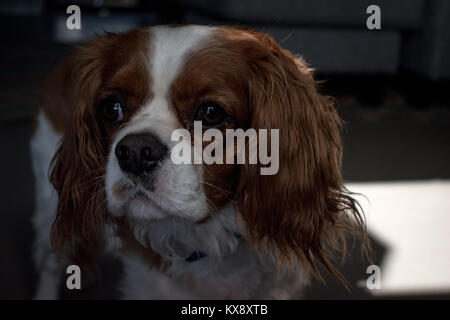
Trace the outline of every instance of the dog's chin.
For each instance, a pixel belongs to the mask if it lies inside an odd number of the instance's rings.
[[[142,220],[150,220],[161,219],[171,215],[162,205],[162,203],[154,200],[149,194],[150,192],[130,181],[127,179],[123,178],[110,185],[114,186],[107,189],[106,194],[108,210],[113,216],[119,217],[134,218]]]
[[[162,219],[168,217],[172,215],[172,213],[168,212],[164,209],[163,209],[161,204],[151,198],[142,192],[138,191],[125,202],[123,207],[124,211],[128,217],[137,219],[142,220],[157,220]]]

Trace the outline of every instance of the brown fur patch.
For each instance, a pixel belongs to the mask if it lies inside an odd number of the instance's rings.
[[[148,30],[137,30],[122,34],[108,34],[77,48],[69,58],[63,62],[49,82],[44,97],[56,97],[52,100],[45,98],[42,106],[56,130],[64,132],[64,136],[53,160],[52,166],[51,179],[59,195],[57,214],[52,230],[52,245],[57,254],[88,267],[97,256],[98,251],[103,246],[103,225],[109,218],[106,207],[103,176],[105,172],[106,157],[114,134],[118,128],[103,121],[97,104],[106,96],[114,96],[122,102],[127,121],[133,114],[151,95],[147,61],[149,37]]]
[[[335,251],[345,253],[345,236],[347,232],[360,234],[364,245],[367,240],[365,227],[356,202],[345,189],[341,175],[342,148],[339,131],[340,121],[330,99],[319,94],[311,71],[301,59],[296,58],[289,52],[279,47],[271,37],[253,31],[224,27],[217,32],[216,37],[199,48],[188,57],[182,70],[172,86],[171,97],[181,123],[188,129],[196,108],[203,100],[217,101],[231,115],[231,119],[220,129],[233,128],[280,129],[280,163],[279,172],[272,176],[260,176],[260,165],[204,165],[205,192],[213,212],[232,200],[243,217],[249,237],[256,246],[267,248],[271,252],[275,251],[281,262],[298,261],[318,275],[315,262],[321,263],[326,269],[340,280],[345,281],[331,263],[331,256]]]
[[[125,195],[124,194],[127,190],[126,186],[124,184],[117,182],[119,183],[115,183],[112,188],[112,193],[114,196],[115,197],[119,199],[123,199]]]

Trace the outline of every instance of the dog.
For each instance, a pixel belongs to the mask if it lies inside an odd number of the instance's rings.
[[[317,266],[321,265],[339,280],[346,281],[333,265],[332,255],[345,251],[345,238],[348,233],[358,234],[364,242],[366,235],[364,220],[357,203],[343,185],[341,173],[342,144],[340,138],[340,120],[331,98],[319,94],[312,71],[301,58],[282,48],[269,35],[232,27],[188,25],[148,27],[118,34],[106,34],[78,47],[56,69],[46,83],[31,142],[32,163],[36,181],[36,208],[33,220],[36,236],[33,254],[39,277],[36,299],[56,299],[65,264],[75,263],[85,270],[94,265],[100,253],[108,248],[119,256],[124,265],[124,275],[119,288],[123,299],[291,299],[299,297],[312,275],[320,277]],[[252,164],[191,163],[175,164],[170,155],[176,142],[170,138],[174,130],[182,129],[192,133],[194,121],[201,121],[203,128],[222,133],[229,129],[278,129],[278,172],[270,175],[261,174],[262,163]],[[225,154],[234,156],[238,151],[236,144],[225,145]]]

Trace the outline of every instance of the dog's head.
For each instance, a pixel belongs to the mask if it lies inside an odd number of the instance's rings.
[[[256,247],[274,249],[281,258],[314,266],[313,258],[336,274],[328,259],[328,249],[339,249],[345,231],[358,230],[364,233],[364,227],[355,202],[344,189],[340,169],[342,151],[339,131],[339,118],[330,100],[318,93],[311,72],[301,60],[279,47],[271,37],[255,32],[225,27],[185,26],[181,27],[163,26],[103,36],[77,49],[65,64],[70,84],[70,101],[73,105],[64,130],[64,136],[53,162],[52,181],[59,194],[58,211],[52,234],[55,249],[72,257],[90,257],[101,245],[104,222],[111,216],[150,221],[175,217],[191,223],[204,223],[225,206],[232,205],[241,219],[247,237]],[[269,165],[260,162],[239,164],[224,161],[243,152],[236,142],[214,141],[219,148],[213,152],[223,151],[223,163],[177,163],[173,158],[175,146],[194,147],[195,121],[202,121],[202,132],[209,129],[226,137],[226,129],[269,129],[266,150],[278,153],[275,173],[263,174],[261,169]],[[173,132],[181,129],[181,134],[192,139],[173,139]],[[278,129],[278,138],[270,135],[270,129]],[[203,141],[201,146],[208,147],[209,141]],[[249,149],[250,141],[246,140],[245,148]],[[259,140],[257,151],[263,146]]]

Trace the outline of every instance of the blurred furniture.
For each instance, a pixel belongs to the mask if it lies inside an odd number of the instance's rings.
[[[447,18],[450,13],[450,2],[443,0],[344,0],[340,1],[326,0],[280,0],[276,1],[266,0],[222,0],[218,1],[202,0],[179,0],[178,2],[186,6],[185,23],[221,23],[243,25],[271,34],[285,47],[303,56],[322,73],[342,73],[393,74],[402,69],[414,71],[435,79],[450,78],[450,61],[444,57],[450,50],[450,22]],[[381,30],[367,30],[366,23],[368,16],[365,11],[370,4],[377,4],[381,9]]]
[[[450,79],[450,60],[446,58],[450,52],[450,0],[294,0],[169,0],[162,2],[139,0],[74,0],[72,4],[78,4],[82,9],[82,30],[68,30],[65,26],[67,1],[61,0],[6,0],[0,6],[0,15],[35,16],[44,14],[52,16],[52,39],[58,42],[80,42],[90,38],[97,33],[123,31],[145,25],[168,23],[230,24],[250,27],[256,30],[272,34],[283,46],[302,56],[321,73],[332,74],[396,74],[401,70],[411,71],[425,76],[433,80]],[[369,16],[366,12],[368,5],[377,4],[381,10],[381,30],[368,30],[365,22]]]

